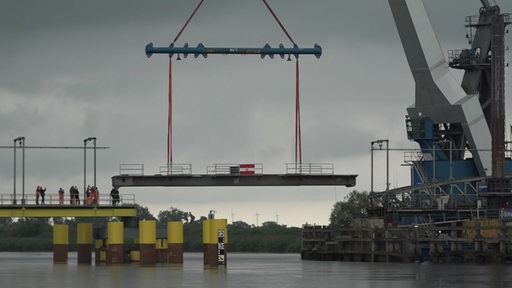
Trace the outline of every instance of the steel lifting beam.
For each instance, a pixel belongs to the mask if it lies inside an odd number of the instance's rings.
[[[316,43],[313,48],[300,48],[296,45],[291,48],[285,48],[281,43],[278,48],[272,48],[268,43],[262,48],[230,48],[206,47],[200,42],[197,47],[189,47],[188,42],[182,47],[175,47],[173,43],[168,47],[154,47],[152,42],[145,46],[145,51],[148,58],[155,54],[168,54],[170,58],[175,54],[181,54],[186,58],[190,53],[196,58],[202,55],[205,59],[210,54],[224,54],[253,55],[260,55],[263,59],[266,55],[273,59],[275,55],[280,56],[282,60],[287,55],[294,55],[297,59],[299,55],[314,55],[318,58],[320,58],[323,49]]]

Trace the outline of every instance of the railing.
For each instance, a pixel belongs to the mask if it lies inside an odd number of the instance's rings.
[[[236,163],[217,163],[207,167],[207,174],[212,175],[239,175],[243,176],[252,175],[259,175],[263,174],[263,164],[259,163],[244,164]]]
[[[192,164],[169,164],[164,166],[160,166],[159,173],[159,174],[164,175],[191,175],[192,173]]]
[[[286,163],[286,174],[294,174],[317,175],[334,175],[334,163]]]
[[[144,164],[120,164],[119,169],[119,174],[122,175],[136,175],[140,176],[144,175]]]
[[[14,205],[43,206],[47,205],[56,206],[89,206],[85,202],[81,193],[79,200],[75,203],[70,199],[69,194],[64,197],[62,204],[60,203],[58,194],[52,194],[46,193],[44,204],[42,201],[42,196],[37,199],[35,195],[25,195],[25,198],[19,197],[16,198],[16,204],[12,203],[14,198],[12,194],[0,194],[0,205]],[[99,200],[97,205],[103,206],[135,205],[135,194],[120,194],[119,203],[115,205],[111,196],[107,194],[102,195],[100,194]]]

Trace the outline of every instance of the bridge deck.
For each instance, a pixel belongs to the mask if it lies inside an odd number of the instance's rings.
[[[107,206],[91,206],[69,205],[0,205],[0,217],[132,217],[136,216],[136,210],[135,205]]]
[[[220,175],[198,174],[188,174],[184,175],[118,175],[112,177],[112,185],[115,187],[148,187],[153,186],[166,187],[173,186],[178,187],[201,186],[344,186],[351,187],[355,186],[357,175],[338,175],[334,174],[322,175],[300,174],[260,174],[254,175],[224,174]]]

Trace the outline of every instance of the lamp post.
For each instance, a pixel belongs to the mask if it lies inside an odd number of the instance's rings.
[[[381,140],[383,139],[379,140],[376,140],[371,142],[371,192],[374,192],[373,185],[373,158],[374,144],[378,144],[379,147],[378,150],[382,150],[382,147],[383,143],[386,143],[386,191],[388,191],[390,186],[389,179],[389,140],[387,139]]]
[[[13,146],[14,156],[14,169],[13,176],[14,180],[13,197],[13,203],[11,203],[15,205],[17,204],[16,193],[16,146],[19,141],[20,148],[21,146],[22,148],[22,200],[21,202],[23,206],[25,203],[25,188],[24,190],[25,179],[24,175],[25,169],[25,137],[18,137],[13,140],[14,144]]]
[[[386,143],[386,191],[389,191],[390,182],[389,181],[389,140],[387,139],[379,139],[381,140],[376,140],[371,142],[371,194],[373,191],[373,158],[374,144],[378,144],[379,148],[379,150],[382,150],[382,147],[383,143]],[[388,205],[388,198],[389,196],[387,192],[386,193],[384,199],[384,207],[387,211]]]
[[[96,186],[96,137],[89,137],[83,140],[84,144],[84,149],[83,147],[84,153],[84,177],[83,192],[84,198],[83,198],[85,201],[86,193],[86,156],[87,142],[91,141],[93,142],[94,152],[94,161],[93,165],[94,169],[94,184],[92,185]]]

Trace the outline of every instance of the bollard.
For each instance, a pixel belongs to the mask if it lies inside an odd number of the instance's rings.
[[[53,229],[53,263],[67,263],[68,257],[69,236],[68,235],[68,224],[54,224]]]
[[[92,264],[92,253],[93,231],[93,227],[92,223],[77,223],[77,264]]]
[[[113,222],[108,222],[107,233],[108,233],[107,242],[107,247],[106,260],[107,264],[124,264],[124,246],[123,248],[124,240],[124,229],[123,222],[119,221]]]
[[[168,264],[183,264],[183,221],[170,221],[167,223],[168,245]]]

